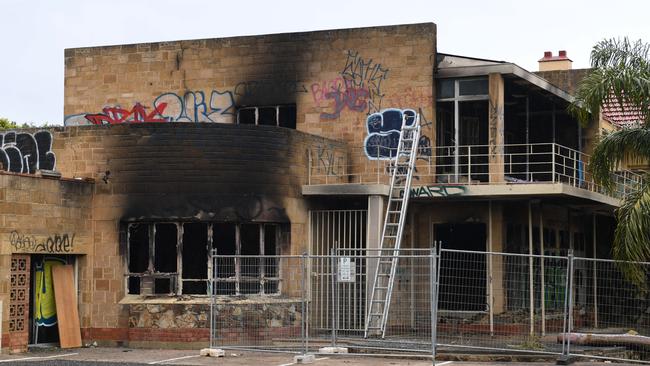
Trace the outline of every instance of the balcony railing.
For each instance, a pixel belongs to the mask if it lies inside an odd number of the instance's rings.
[[[414,174],[414,185],[432,184],[469,185],[549,183],[561,183],[618,198],[622,197],[635,189],[642,180],[642,175],[626,170],[611,173],[615,183],[613,192],[609,192],[595,183],[586,168],[590,158],[588,154],[554,143],[534,144],[482,145],[428,147],[420,149]],[[396,154],[395,149],[379,146],[371,147],[355,148],[346,159],[329,160],[325,161],[315,156],[310,156],[308,184],[389,184],[391,168],[390,159]]]

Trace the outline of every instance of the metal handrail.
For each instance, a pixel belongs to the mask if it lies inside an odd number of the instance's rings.
[[[422,147],[419,151],[415,175],[420,184],[440,184],[471,185],[543,183],[562,183],[617,198],[621,198],[638,187],[644,180],[643,175],[627,170],[613,171],[614,191],[609,191],[594,182],[587,168],[591,156],[575,149],[555,143],[533,143],[527,144],[478,145]],[[379,146],[366,146],[359,148],[353,148],[342,161],[336,161],[341,166],[333,167],[321,167],[311,153],[309,163],[308,184],[388,184],[390,159],[396,154],[396,149]]]

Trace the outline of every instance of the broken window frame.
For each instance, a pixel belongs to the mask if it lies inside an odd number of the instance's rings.
[[[279,105],[273,105],[251,106],[242,106],[237,109],[236,118],[236,123],[241,124],[240,114],[242,111],[253,110],[255,117],[254,116],[255,121],[254,125],[260,125],[259,121],[260,113],[260,109],[269,108],[275,108],[275,126],[287,128],[296,129],[297,115],[296,104],[283,104]],[[293,111],[294,119],[293,126],[286,126],[286,122],[281,121],[280,116],[280,109],[289,109],[293,107]],[[244,123],[244,125],[248,124],[253,125],[249,123]]]
[[[217,261],[222,260],[232,260],[234,271],[234,275],[220,277],[216,274],[214,275],[215,291],[216,295],[231,296],[261,295],[270,296],[278,296],[281,292],[282,274],[279,257],[273,257],[278,255],[281,236],[280,225],[274,224],[258,224],[259,255],[242,255],[241,236],[241,229],[242,225],[257,225],[249,223],[235,224],[236,251],[236,255],[219,256],[218,248],[212,262],[213,269],[218,266]],[[268,226],[273,226],[275,231],[275,253],[265,253],[266,248],[265,231]],[[242,262],[242,260],[256,260],[255,256],[260,258],[257,264],[257,275],[253,276],[247,275],[242,270],[242,266],[251,266]],[[234,293],[226,294],[220,294],[219,288],[218,284],[226,284],[221,290],[228,290],[227,284],[234,284]],[[244,291],[244,284],[259,284],[259,291],[255,292]],[[267,289],[266,285],[270,283],[276,283],[275,291],[267,293]],[[276,276],[267,276],[269,261]]]
[[[124,261],[125,267],[125,293],[129,295],[178,296],[183,295],[183,282],[206,282],[206,294],[184,294],[195,296],[208,296],[210,291],[210,279],[214,277],[215,283],[235,283],[235,293],[224,296],[240,296],[244,295],[259,296],[276,296],[281,294],[282,272],[279,259],[272,257],[278,255],[283,231],[280,224],[272,223],[232,223],[235,228],[235,240],[236,256],[223,256],[235,260],[235,276],[217,278],[214,274],[214,267],[215,259],[219,257],[217,248],[217,255],[213,259],[213,228],[217,223],[205,222],[207,233],[207,254],[206,258],[207,272],[207,279],[183,278],[183,243],[184,225],[195,222],[177,222],[162,221],[158,222],[127,222],[125,236],[126,248]],[[156,225],[171,224],[176,226],[176,272],[157,272],[155,266],[155,241]],[[241,276],[241,238],[240,233],[241,225],[257,225],[259,232],[259,247],[258,276]],[[148,254],[146,270],[138,273],[131,272],[131,228],[139,225],[146,225],[148,234]],[[267,227],[274,227],[275,253],[265,253],[266,246],[265,235]],[[155,292],[155,282],[160,279],[170,279],[170,290],[168,294]],[[254,293],[242,293],[241,288],[241,283],[259,283],[259,291]],[[129,282],[131,278],[139,278],[139,293],[130,293]],[[273,282],[277,284],[272,291],[268,291],[266,284]],[[271,267],[276,276],[269,277],[265,276]]]

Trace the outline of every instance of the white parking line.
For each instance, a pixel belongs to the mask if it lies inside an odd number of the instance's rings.
[[[69,356],[78,355],[78,353],[71,353],[67,354],[58,355],[46,356],[39,356],[27,357],[10,359],[0,360],[0,363],[11,362],[19,361],[32,360],[46,359],[64,357]]]
[[[279,366],[289,366],[297,364],[294,362],[285,364],[277,365]],[[321,358],[315,358],[314,361],[317,361],[329,359],[329,357],[325,357]]]
[[[443,362],[435,364],[437,366],[449,365],[453,363],[453,361],[446,361],[444,362]]]
[[[168,362],[185,359],[193,358],[198,357],[202,357],[199,355],[192,355],[188,356],[185,356],[168,359],[157,361],[150,362],[147,364],[159,364],[163,363]]]

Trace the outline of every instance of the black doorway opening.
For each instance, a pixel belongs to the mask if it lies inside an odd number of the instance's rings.
[[[478,312],[487,310],[486,288],[487,284],[486,257],[485,251],[486,247],[486,225],[482,223],[446,223],[444,224],[436,224],[434,228],[436,239],[444,249],[474,251],[479,253],[453,252],[446,252],[442,253],[440,264],[439,307],[442,310],[466,312]]]

